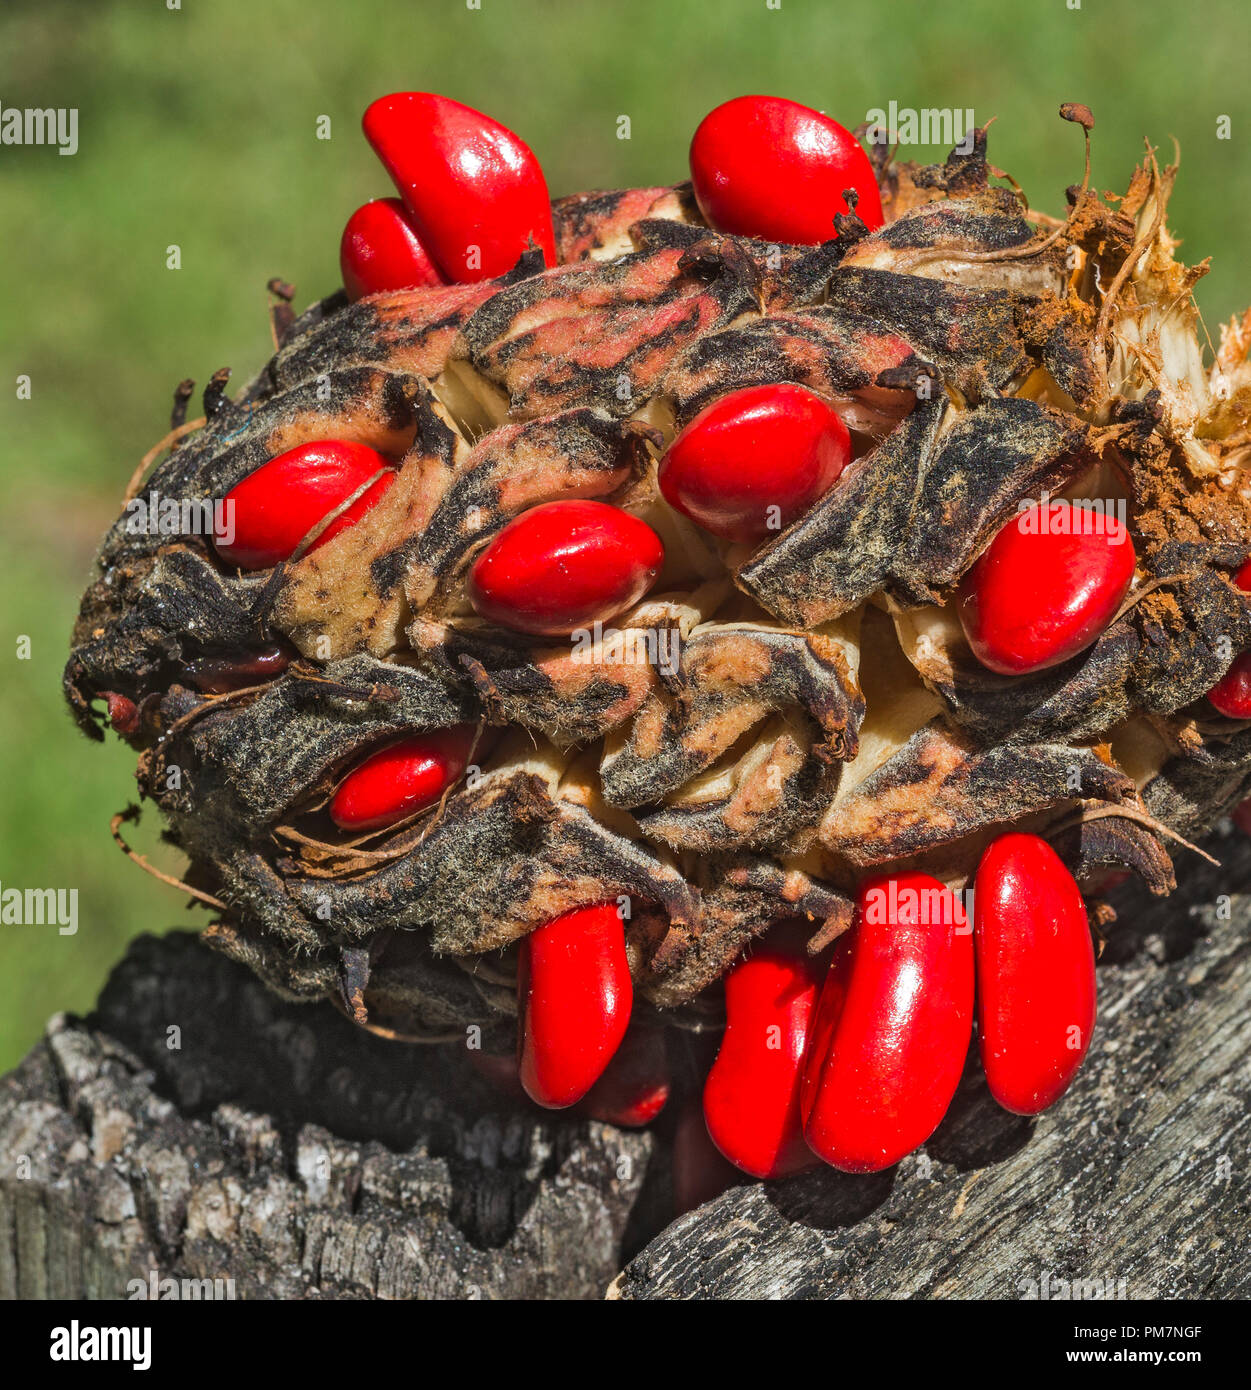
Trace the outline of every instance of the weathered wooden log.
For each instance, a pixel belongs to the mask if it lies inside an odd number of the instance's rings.
[[[182,933],[137,941],[114,973],[90,1019],[53,1018],[44,1039],[0,1085],[0,1297],[125,1297],[174,1279],[184,1296],[268,1298],[599,1298],[628,1253],[666,1220],[667,1175],[656,1173],[654,1136],[545,1113],[501,1098],[472,1072],[463,1048],[405,1045],[369,1036],[327,1006],[288,1005],[266,991],[251,974]]]

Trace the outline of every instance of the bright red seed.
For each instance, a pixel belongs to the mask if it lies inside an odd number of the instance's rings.
[[[1251,836],[1251,798],[1238,803],[1231,813],[1234,824],[1245,834]]]
[[[372,831],[393,825],[437,802],[447,788],[462,776],[475,734],[474,726],[460,726],[415,735],[386,746],[369,756],[343,779],[330,803],[329,814],[337,826],[348,831]]]
[[[544,503],[520,514],[504,527],[473,564],[467,589],[475,610],[485,619],[524,632],[539,635],[564,635],[610,618],[639,601],[653,583],[664,561],[663,543],[645,522],[615,507],[597,501],[569,500]]]
[[[819,1059],[829,1059],[836,1031],[844,1009],[851,976],[853,933],[845,933],[836,942],[818,997],[817,1006],[810,1024],[801,1083],[801,1113],[803,1124],[806,1129],[815,1101],[824,1069]]]
[[[1001,1106],[1017,1114],[1033,1115],[1053,1104],[1069,1086],[1088,1049],[1096,1013],[1095,963],[1091,936],[1080,888],[1050,845],[1035,835],[1013,832],[994,840],[982,857],[976,877],[974,901],[979,1040],[982,1062],[991,1093]]]
[[[549,1108],[562,1108],[578,1102],[600,1078],[626,1034],[632,1005],[632,983],[625,949],[623,921],[614,902],[578,908],[546,923],[522,939],[519,967],[519,1067],[522,1084],[534,1102]]]
[[[445,277],[454,282],[473,282],[502,275],[511,270],[532,241],[542,250],[547,266],[556,263],[550,200],[542,169],[529,147],[514,133],[482,113],[448,98],[428,93],[408,92],[385,96],[372,103],[363,117],[363,132],[397,186],[421,243]]]
[[[709,532],[733,541],[750,542],[780,531],[806,512],[837,480],[852,455],[849,431],[834,409],[818,395],[797,384],[774,384],[733,391],[698,413],[676,437],[660,463],[659,482],[665,500]]]
[[[348,298],[353,301],[378,292],[445,284],[422,244],[400,199],[386,198],[366,203],[354,212],[345,226],[340,247],[340,266]]]
[[[861,888],[851,938],[836,951],[826,989],[835,992],[829,1005],[823,998],[805,1072],[805,1136],[810,1147],[827,1162],[846,1172],[867,1173],[890,1167],[929,1138],[944,1115],[958,1085],[971,1035],[974,988],[973,941],[959,903],[948,890],[928,875],[910,872],[870,881]]]
[[[639,1026],[631,1029],[604,1071],[580,1103],[579,1111],[595,1119],[622,1127],[642,1127],[654,1120],[667,1103],[672,1086],[663,1029]]]
[[[358,521],[383,497],[396,476],[383,456],[362,444],[337,439],[303,444],[273,458],[238,483],[224,498],[227,525],[233,524],[233,536],[228,542],[226,530],[215,537],[215,548],[223,560],[244,570],[267,569],[290,557],[310,530],[382,469],[388,470],[321,534],[309,550],[315,550]]]
[[[1245,720],[1251,719],[1251,651],[1244,651],[1237,656],[1223,677],[1209,690],[1207,698],[1220,714],[1232,719]],[[1251,591],[1251,558],[1240,567],[1235,577],[1235,583],[1242,591]]]
[[[740,1169],[759,1179],[786,1177],[819,1164],[804,1140],[799,1098],[805,1051],[824,971],[806,952],[806,938],[811,935],[811,925],[787,923],[773,929],[764,940],[751,946],[725,976],[726,1027],[718,1055],[708,1075],[703,1094],[704,1114],[710,1136],[720,1152]]]
[[[721,231],[777,242],[815,245],[835,238],[834,215],[850,211],[844,192],[852,188],[859,196],[856,211],[870,231],[882,226],[884,220],[876,178],[868,156],[851,132],[827,116],[787,99],[765,96],[741,96],[712,110],[699,125],[690,148],[690,165],[697,202],[708,221]]]
[[[990,670],[1003,674],[1022,674],[1061,664],[1091,645],[1113,620],[1131,584],[1136,561],[1132,541],[1123,525],[1115,518],[1059,499],[1032,506],[1004,526],[962,581],[957,600],[960,619],[975,657]]]

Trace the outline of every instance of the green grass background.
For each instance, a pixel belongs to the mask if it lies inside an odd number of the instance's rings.
[[[524,135],[544,163],[553,192],[683,178],[689,133],[712,105],[746,91],[786,94],[857,125],[872,106],[973,107],[979,122],[996,115],[990,157],[1021,180],[1036,207],[1062,212],[1064,188],[1081,177],[1081,133],[1055,115],[1062,100],[1086,101],[1095,111],[1095,183],[1122,190],[1147,136],[1169,154],[1176,136],[1184,155],[1171,221],[1190,261],[1215,260],[1199,296],[1210,330],[1251,299],[1242,251],[1251,184],[1246,0],[1208,0],[1200,20],[1161,0],[967,0],[895,0],[891,5],[767,0],[480,0],[251,0],[66,0],[5,0],[0,15],[0,103],[80,108],[80,153],[0,146],[0,451],[3,485],[0,585],[0,880],[5,886],[78,888],[80,929],[70,938],[49,927],[0,926],[0,1067],[17,1060],[55,1009],[86,1010],[130,935],[193,920],[178,897],[126,862],[109,841],[108,817],[133,795],[132,757],[122,745],[91,746],[71,726],[58,690],[67,637],[94,548],[140,455],[164,430],[173,384],[230,364],[240,385],[269,355],[264,285],[276,273],[297,282],[301,305],[335,287],[340,226],[359,201],[391,191],[359,132],[359,114],[374,96],[397,89],[434,89],[484,109]],[[175,869],[149,815],[136,841]],[[17,375],[32,377],[32,400],[15,399]],[[181,246],[182,270],[164,268],[168,245]],[[631,116],[631,139],[617,139],[617,117]],[[330,117],[332,139],[316,139],[318,117]],[[1231,118],[1232,139],[1216,138],[1221,115]],[[17,659],[19,638],[30,638],[30,660]]]

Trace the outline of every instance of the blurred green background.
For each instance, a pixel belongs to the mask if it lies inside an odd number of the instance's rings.
[[[1245,57],[1251,22],[1244,0],[1209,0],[1198,23],[1162,0],[964,0],[959,4],[898,0],[889,5],[753,0],[480,0],[203,0],[15,0],[0,8],[0,101],[7,107],[78,107],[80,152],[0,145],[0,445],[3,461],[0,663],[4,684],[0,769],[0,884],[79,889],[79,932],[63,937],[52,927],[0,925],[0,1068],[17,1061],[55,1009],[87,1009],[128,936],[204,919],[121,857],[108,838],[108,817],[133,797],[132,756],[123,745],[92,746],[73,729],[58,691],[68,634],[93,551],[139,457],[164,432],[174,383],[230,364],[240,386],[269,356],[265,282],[276,274],[297,282],[300,306],[336,287],[340,227],[357,203],[392,191],[359,133],[358,118],[371,98],[394,89],[434,89],[483,109],[524,135],[544,163],[553,192],[682,179],[690,133],[711,106],[746,91],[789,95],[856,126],[874,106],[973,108],[979,124],[996,115],[990,158],[1021,181],[1037,208],[1062,213],[1065,187],[1081,178],[1081,132],[1056,118],[1062,100],[1083,100],[1095,110],[1095,184],[1122,191],[1147,136],[1170,157],[1175,136],[1184,155],[1170,222],[1190,261],[1215,260],[1199,296],[1210,331],[1251,299],[1241,250],[1251,195]],[[168,869],[179,867],[149,814],[134,840]],[[16,400],[17,376],[31,377],[31,400]],[[182,269],[165,268],[169,245],[181,247]],[[617,117],[631,116],[631,139],[617,139]],[[316,138],[320,117],[330,117],[331,140]],[[1218,139],[1219,117],[1229,116],[1231,139]]]

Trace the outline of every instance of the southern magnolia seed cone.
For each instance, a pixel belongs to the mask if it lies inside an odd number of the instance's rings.
[[[218,499],[267,459],[310,439],[356,439],[403,461],[385,500],[332,542],[270,573],[232,573],[203,537],[137,534],[124,515],[107,537],[75,633],[65,688],[81,725],[99,738],[98,696],[125,696],[117,723],[141,752],[138,780],[191,860],[190,884],[219,908],[205,935],[292,997],[332,996],[366,1025],[431,1037],[481,1022],[503,1036],[515,1007],[511,946],[537,925],[577,905],[629,895],[628,947],[638,995],[688,1027],[716,1017],[711,985],[750,939],[780,917],[807,916],[818,945],[849,925],[854,886],[868,871],[915,866],[963,888],[988,840],[1009,825],[1043,834],[1085,883],[1124,865],[1162,894],[1174,887],[1172,856],[1251,790],[1251,727],[1219,718],[1202,697],[1251,639],[1251,609],[1230,575],[1251,550],[1247,484],[1251,317],[1224,328],[1214,363],[1204,364],[1191,289],[1203,271],[1178,264],[1163,215],[1175,172],[1147,159],[1122,200],[1073,193],[1067,222],[1029,216],[1017,192],[989,184],[983,131],[971,152],[930,168],[878,159],[888,223],[870,235],[852,215],[822,247],[776,247],[704,227],[687,186],[577,195],[554,204],[561,265],[545,272],[533,256],[501,280],[321,302],[285,328],[278,354],[235,402],[213,383],[202,428],[185,430],[141,488],[146,497]],[[1063,666],[1016,678],[993,675],[973,660],[950,602],[957,582],[1022,501],[1046,494],[1126,500],[1139,565],[1130,604],[1090,649]],[[794,525],[754,551],[712,540],[664,504],[655,461],[678,427],[727,390],[777,381],[801,382],[839,405],[859,454],[838,485]],[[566,639],[534,639],[484,624],[464,597],[468,565],[519,510],[569,495],[609,500],[649,521],[669,556],[656,588],[582,661]],[[478,721],[481,775],[408,824],[353,840],[334,833],[323,808],[346,769],[389,737]],[[281,674],[255,654],[278,642],[294,655]]]

